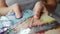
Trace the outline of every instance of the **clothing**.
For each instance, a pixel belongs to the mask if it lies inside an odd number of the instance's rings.
[[[38,0],[6,0],[7,5],[9,6],[13,4],[17,3],[21,5],[22,9],[32,9],[37,1],[40,1]]]
[[[56,9],[54,13],[53,11],[53,16],[60,24],[60,4],[57,4],[57,8]]]

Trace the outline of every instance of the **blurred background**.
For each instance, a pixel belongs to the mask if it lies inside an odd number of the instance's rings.
[[[55,17],[59,23],[60,21],[59,17],[60,19],[60,0],[57,0],[57,4],[58,2],[57,7],[55,13]]]

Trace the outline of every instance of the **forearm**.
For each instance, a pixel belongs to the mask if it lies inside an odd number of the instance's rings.
[[[0,7],[7,7],[5,0],[0,0]]]

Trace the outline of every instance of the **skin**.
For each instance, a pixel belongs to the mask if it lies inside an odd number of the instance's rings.
[[[17,3],[12,5],[12,6],[7,7],[6,2],[5,4],[5,0],[0,0],[0,15],[7,15],[5,14],[15,12],[17,18],[21,18],[22,16],[22,9],[21,8]]]
[[[36,23],[34,22],[40,19],[41,21],[42,19],[40,17],[41,14],[44,13],[42,14],[47,14],[47,15],[52,12],[55,11],[57,3],[56,4],[56,0],[47,0],[44,2],[45,1],[40,1],[36,3],[34,8],[33,9],[34,13],[35,12],[34,18],[33,21],[34,19],[33,26],[38,26],[36,25],[40,26]],[[43,13],[41,13],[41,12],[42,12]]]
[[[35,15],[34,14],[33,21],[34,21],[32,26],[36,26],[36,25],[39,26],[38,24],[35,23],[36,20],[39,20],[39,19],[42,20],[40,17],[41,14],[44,13],[44,14],[47,14],[48,16],[49,12],[51,12],[51,11],[53,12],[53,11],[55,11],[56,8],[56,5],[57,3],[56,3],[56,0],[45,0],[45,1],[39,1],[35,5],[33,9]],[[9,7],[6,4],[5,0],[0,0],[0,15],[6,15],[7,13],[12,13],[15,12],[17,18],[21,18],[22,17],[22,10],[21,7],[19,6],[19,4],[16,3],[16,4],[14,4],[12,6],[9,6]],[[43,12],[41,13],[41,12]],[[52,9],[51,9],[52,8]]]

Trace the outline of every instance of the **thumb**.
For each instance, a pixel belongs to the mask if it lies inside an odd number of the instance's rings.
[[[33,8],[34,13],[34,17],[35,19],[39,19],[40,17],[43,6],[42,7],[42,2],[38,2],[34,5],[36,6]]]

